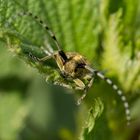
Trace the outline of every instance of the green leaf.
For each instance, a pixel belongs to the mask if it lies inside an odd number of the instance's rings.
[[[23,126],[26,117],[28,114],[27,105],[26,107],[23,101],[22,101],[18,92],[8,93],[12,95],[9,95],[5,93],[0,92],[0,139],[6,140],[7,139],[13,139],[13,140],[17,138],[18,137],[18,133],[23,129],[24,125]]]
[[[140,68],[140,62],[139,64],[140,59],[138,55],[139,55],[139,51],[137,52],[136,53],[135,58],[131,59],[131,53],[132,55],[131,49],[133,44],[130,40],[129,42],[126,46],[126,44],[124,44],[123,30],[124,28],[122,20],[122,9],[120,9],[120,10],[110,16],[108,23],[107,27],[106,25],[106,30],[104,39],[103,43],[104,47],[103,58],[101,61],[102,61],[102,66],[104,69],[108,67],[109,70],[111,71],[110,74],[115,75],[113,76],[118,75],[118,78],[125,91],[134,91],[139,90],[140,84],[139,78]]]
[[[103,111],[104,107],[100,99],[98,98],[99,99],[95,99],[93,104],[89,110],[88,113],[87,121],[86,119],[85,125],[82,131],[80,138],[80,140],[90,140],[90,139],[92,140],[92,133],[94,132],[94,128],[96,120],[100,117]]]
[[[48,34],[33,18],[26,16],[18,16],[18,13],[25,11],[29,7],[24,7],[20,5],[17,1],[1,1],[2,4],[0,8],[3,16],[1,24],[0,34],[0,38],[6,43],[8,48],[21,57],[28,63],[33,66],[37,68],[44,76],[47,80],[46,81],[54,83],[58,83],[62,82],[66,84],[63,78],[59,74],[56,66],[53,61],[49,61],[42,64],[35,61],[36,60],[29,56],[33,55],[36,58],[42,58],[46,55],[44,51],[46,43],[49,40],[50,45],[55,49],[57,48],[54,45],[53,41]],[[40,10],[45,9],[42,15],[48,15],[41,18],[52,27],[54,32],[56,32],[56,35],[60,41],[60,43],[65,50],[77,51],[85,55],[91,60],[95,51],[93,51],[97,45],[97,39],[99,32],[99,25],[95,24],[99,20],[96,14],[98,9],[96,7],[97,2],[93,2],[91,3],[84,1],[81,3],[81,7],[77,9],[77,5],[81,1],[77,0],[72,2],[66,1],[68,2],[51,1],[46,3],[46,7],[44,7]],[[35,7],[28,9],[36,15],[37,11],[32,11],[33,8],[39,12],[40,8],[39,5],[44,5],[44,3],[40,1],[37,1]],[[78,12],[82,11],[82,5],[87,10],[81,14]],[[91,5],[96,8],[91,15]],[[64,13],[62,7],[70,9]],[[88,22],[88,20],[93,20],[93,22]],[[33,0],[32,1],[34,4]],[[30,8],[30,3],[29,6]],[[94,31],[93,29],[94,26]]]
[[[64,51],[70,51],[79,52],[87,58],[95,68],[97,67],[103,71],[107,71],[107,75],[115,80],[127,94],[129,99],[130,103],[134,105],[135,112],[139,109],[138,104],[135,104],[136,100],[140,92],[140,25],[140,4],[139,0],[134,1],[128,0],[119,1],[103,0],[47,0],[49,1],[41,0],[24,0],[19,2],[18,0],[0,0],[0,77],[1,83],[0,88],[6,90],[10,90],[9,86],[14,82],[8,78],[12,75],[16,77],[17,72],[20,79],[25,79],[29,76],[34,81],[33,77],[34,73],[27,71],[22,64],[20,66],[20,61],[16,61],[16,58],[21,58],[23,61],[39,70],[47,82],[55,83],[56,82],[65,82],[63,78],[59,75],[55,61],[48,61],[44,63],[39,63],[34,59],[38,57],[41,58],[47,55],[44,51],[46,48],[45,44],[49,44],[55,50],[57,49],[54,43],[51,39],[48,34],[33,18],[25,16],[17,16],[17,12],[29,11],[38,16],[53,30],[61,46]],[[98,120],[103,108],[102,104],[99,100],[95,100],[95,104],[89,104],[89,115],[87,121],[87,123],[82,131],[81,139],[92,139],[93,137],[101,140],[105,138],[111,140],[125,140],[124,136],[126,133],[127,129],[123,129],[123,135],[122,132],[122,123],[124,111],[122,102],[117,100],[117,98],[112,90],[106,84],[102,83],[95,79],[94,85],[89,92],[90,99],[89,97],[86,103],[89,103],[95,96],[99,96],[105,100],[106,100],[106,116],[103,112],[104,119],[99,121]],[[28,135],[28,127],[24,130],[27,130],[26,137],[28,139],[39,139],[45,132],[45,139],[46,137],[46,131],[50,130],[52,137],[48,139],[71,139],[75,136],[77,140],[77,130],[81,125],[76,126],[75,120],[69,119],[70,113],[70,109],[75,111],[73,106],[68,101],[69,98],[61,98],[59,94],[54,94],[54,89],[52,92],[53,98],[57,98],[52,106],[56,108],[54,116],[49,114],[49,117],[47,123],[53,118],[58,118],[58,124],[52,121],[50,123],[45,129],[45,113],[42,111],[43,105],[47,102],[44,97],[40,98],[40,94],[42,87],[34,85],[33,88],[36,92],[36,98],[35,103],[38,108],[33,110],[33,120],[32,124],[33,126],[37,125],[37,128],[44,128],[42,131],[42,129],[32,130]],[[14,54],[18,56],[14,59],[11,58],[9,52],[3,50],[3,45]],[[17,136],[21,128],[17,129],[13,129],[14,133],[13,138]],[[24,85],[22,82],[18,84],[21,85],[22,89],[18,89],[20,95],[24,90]],[[70,130],[62,122],[70,125],[74,123],[74,127]],[[7,96],[6,100],[7,104],[11,96]],[[78,121],[81,116],[76,114],[75,112]],[[30,92],[32,93],[32,98],[34,97],[34,90]],[[40,99],[40,107],[36,103]],[[61,103],[64,103],[59,109],[57,108]],[[55,93],[62,92],[59,88]],[[15,108],[20,108],[20,102]],[[5,126],[3,125],[1,129],[3,132]],[[13,134],[13,132],[9,132],[9,137]],[[138,115],[136,115],[135,120],[138,120]],[[31,58],[31,54],[35,56],[35,58]],[[51,104],[47,104],[48,110]],[[57,99],[59,105],[55,104]],[[42,115],[39,118],[40,110]],[[44,94],[49,91],[44,90]],[[19,101],[17,97],[15,103]],[[62,107],[65,107],[64,111],[62,111]],[[59,133],[60,131],[60,136],[55,136]],[[9,113],[7,108],[5,112]],[[13,118],[11,114],[9,119]],[[39,133],[44,130],[43,134]],[[37,85],[41,85],[40,81]],[[111,118],[114,114],[115,118]],[[100,122],[100,127],[97,127]],[[72,84],[71,82],[66,84]],[[58,133],[56,131],[60,129]],[[10,93],[14,94],[13,91]],[[113,108],[115,105],[116,109]],[[30,87],[29,82],[28,85]],[[11,126],[10,129],[12,131]]]

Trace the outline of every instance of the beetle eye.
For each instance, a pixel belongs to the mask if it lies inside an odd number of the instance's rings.
[[[77,72],[79,68],[85,68],[85,64],[83,63],[78,63],[76,66],[74,71]]]
[[[77,68],[85,68],[85,63],[78,63],[77,66]]]

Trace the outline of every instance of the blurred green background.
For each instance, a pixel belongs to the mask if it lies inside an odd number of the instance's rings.
[[[120,0],[116,1],[110,0],[23,0],[19,2],[16,0],[0,0],[0,140],[78,140],[139,140],[140,138],[140,62],[140,0]],[[80,93],[76,91],[69,91],[64,88],[51,84],[56,80],[60,78],[56,70],[56,66],[52,61],[47,63],[39,64],[29,57],[30,52],[37,57],[43,57],[42,46],[45,50],[45,46],[48,41],[54,50],[55,48],[54,44],[44,29],[30,17],[20,17],[15,15],[19,12],[27,10],[38,16],[49,25],[54,32],[62,47],[66,51],[76,51],[87,57],[94,67],[100,70],[114,81],[124,92],[127,97],[130,104],[132,119],[131,126],[126,126],[125,113],[121,100],[111,88],[103,81],[97,78],[94,82],[86,98],[79,107],[76,103]]]

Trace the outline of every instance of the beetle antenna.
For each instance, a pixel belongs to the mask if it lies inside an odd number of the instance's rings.
[[[121,99],[121,100],[123,103],[125,110],[126,117],[127,123],[127,125],[129,125],[131,120],[130,109],[129,108],[129,104],[127,100],[125,95],[123,93],[121,89],[119,89],[119,87],[115,84],[112,82],[112,80],[104,76],[100,71],[96,70],[93,69],[88,66],[85,66],[86,69],[93,73],[93,75],[95,75],[102,79],[103,80],[108,84],[112,86],[110,87],[114,88],[112,89],[115,90],[117,94],[118,94]]]
[[[21,16],[27,16],[31,17],[36,21],[46,30],[47,30],[47,31],[51,37],[54,41],[57,47],[57,48],[59,51],[63,49],[60,48],[60,46],[57,39],[55,35],[52,31],[48,26],[47,24],[42,21],[44,20],[41,20],[38,16],[34,15],[30,12],[27,12],[23,11],[25,12],[20,12],[16,15]]]

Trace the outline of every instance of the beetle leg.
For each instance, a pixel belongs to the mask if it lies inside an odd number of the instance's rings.
[[[79,79],[74,79],[74,81],[78,87],[77,88],[81,90],[84,90],[84,94],[78,99],[77,104],[78,105],[80,105],[82,100],[86,97],[87,91],[86,85]]]
[[[87,95],[87,91],[85,90],[84,89],[84,93],[77,101],[77,105],[80,105],[82,101],[86,96]]]
[[[85,86],[83,95],[78,99],[77,104],[78,105],[80,105],[82,100],[86,97],[88,89],[92,86],[94,78],[90,79],[89,83],[86,88],[86,86]]]
[[[54,57],[54,55],[53,54],[49,55],[44,56],[46,57],[40,58],[39,58],[35,56],[31,53],[29,53],[29,56],[32,60],[37,61],[45,61]]]
[[[93,84],[94,78],[91,78],[87,86],[88,90]]]
[[[53,55],[49,55],[47,56],[46,56],[42,58],[38,58],[38,61],[45,61],[49,59],[53,58]]]
[[[79,88],[82,90],[86,89],[85,88],[85,85],[81,80],[77,78],[78,79],[75,79],[73,80],[78,87]]]
[[[54,82],[55,85],[58,85],[68,89],[72,89],[72,86],[69,85],[63,82]]]

